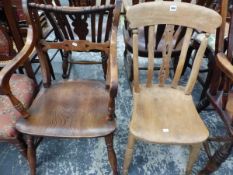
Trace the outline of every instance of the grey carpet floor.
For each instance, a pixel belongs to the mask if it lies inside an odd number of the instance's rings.
[[[112,174],[107,157],[107,153],[104,140],[103,138],[95,139],[85,139],[75,140],[57,139],[45,138],[37,149],[37,175],[105,175]],[[129,175],[180,175],[184,173],[188,156],[188,148],[185,146],[170,146],[149,144],[141,141],[138,141],[135,146],[134,155],[129,171]],[[119,80],[119,89],[116,103],[117,129],[115,133],[114,144],[118,162],[118,169],[121,175],[122,173],[123,160],[128,134],[128,124],[130,120],[132,103],[132,96],[126,76],[125,69],[123,63],[123,58],[124,44],[122,34],[122,24],[119,29],[118,42],[118,52]],[[26,161],[13,146],[7,143],[0,143],[0,175],[25,175],[29,174],[28,166]],[[102,69],[100,65],[94,66],[74,65],[71,70],[70,78],[73,79],[79,78],[102,79],[103,75]],[[223,123],[221,121],[214,111],[203,111],[201,116],[210,130],[211,135],[222,134],[225,132]],[[214,175],[229,175],[233,174],[233,157],[232,154]],[[198,159],[193,168],[193,174],[196,174],[205,165],[207,158],[203,148]],[[58,57],[52,61],[57,80],[61,79],[61,62]],[[197,100],[200,94],[201,88],[198,83],[193,94],[195,100]],[[84,56],[86,57],[96,59],[99,55],[90,53]],[[212,149],[213,151],[220,145],[213,145]],[[80,55],[80,54],[76,56],[82,59],[84,55]]]

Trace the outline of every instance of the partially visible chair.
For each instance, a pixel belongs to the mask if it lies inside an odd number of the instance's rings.
[[[153,143],[166,144],[170,144],[191,145],[191,150],[186,172],[191,173],[193,163],[197,158],[203,142],[208,138],[209,132],[199,115],[195,107],[191,94],[197,78],[199,70],[207,44],[208,34],[215,31],[221,24],[221,16],[216,12],[210,9],[192,4],[179,2],[164,2],[166,1],[142,3],[134,6],[129,6],[125,0],[126,16],[129,22],[129,26],[132,32],[133,44],[133,72],[134,76],[133,87],[133,102],[132,117],[129,126],[129,134],[123,169],[123,173],[127,174],[128,170],[133,154],[133,148],[136,141],[138,139]],[[181,76],[187,53],[192,36],[193,30],[204,31],[206,35],[201,44],[197,52],[194,64],[191,71],[186,83]],[[147,76],[144,80],[139,73],[138,58],[138,49],[139,35],[138,30],[146,25],[149,29],[148,38],[148,66]],[[176,70],[172,79],[169,78],[171,61],[171,52],[173,48],[173,31],[176,26],[182,26],[186,28],[183,44]],[[153,72],[154,62],[154,46],[156,26],[160,24],[165,24],[165,30],[162,60],[159,71]]]
[[[28,35],[26,39],[25,45],[17,55],[14,51],[9,37],[4,29],[5,28],[0,27],[0,37],[1,35],[0,47],[5,49],[5,53],[1,50],[2,55],[0,55],[0,117],[0,142],[4,142],[6,141],[15,145],[26,159],[27,157],[26,149],[27,150],[26,144],[22,136],[15,128],[16,120],[22,117],[28,117],[26,110],[30,105],[36,93],[36,84],[33,79],[29,78],[27,74],[16,74],[18,68],[23,66],[28,63],[28,59],[30,54],[33,49],[33,39],[31,31],[31,28],[28,28]]]
[[[14,52],[10,53],[10,57],[9,54],[5,54],[5,55],[0,53],[0,60],[5,60],[6,58],[10,59],[16,55],[12,53],[16,53],[18,52],[23,48],[24,44],[25,37],[27,36],[27,26],[26,17],[23,13],[21,4],[21,0],[0,0],[0,10],[1,14],[0,19],[0,24],[4,31],[9,37],[8,38],[8,43],[12,48]],[[30,54],[30,58],[24,66],[27,74],[36,81],[35,75],[38,71],[39,70],[39,66],[32,68],[32,64],[35,63],[39,63],[38,59],[35,58],[37,58],[37,54],[35,50]],[[49,24],[44,14],[40,12],[40,25],[42,26],[43,30],[42,34],[44,38],[45,38],[49,37],[53,30]],[[49,63],[50,69],[52,77],[55,78],[55,77],[52,66],[51,65],[49,61]],[[20,73],[24,72],[22,68],[19,68]],[[53,59],[53,57],[49,58],[47,55],[48,60]],[[42,0],[37,0],[40,1]]]
[[[22,36],[16,20],[16,14],[11,4],[11,0],[10,2],[6,0],[1,0],[0,3],[0,8],[3,13],[0,17],[0,22],[1,32],[3,36],[3,40],[1,42],[1,46],[6,45],[1,49],[0,54],[0,59],[1,63],[0,67],[4,66],[4,61],[8,61],[12,59],[16,54],[18,52],[23,48],[24,44],[24,40],[23,36]],[[29,77],[35,80],[35,76],[33,72],[32,67],[30,63],[30,60],[27,60],[25,64],[23,65],[26,73],[27,73]],[[19,67],[19,71],[22,73],[24,72],[22,67]],[[7,48],[4,52],[3,48]]]
[[[198,174],[203,175],[210,174],[217,170],[220,166],[229,156],[232,152],[233,144],[233,85],[233,52],[232,54],[233,48],[233,10],[231,13],[230,27],[229,30],[227,48],[227,53],[223,52],[219,52],[216,57],[215,62],[213,73],[213,76],[211,80],[209,90],[208,88],[207,94],[208,100],[213,108],[214,108],[225,125],[226,131],[226,135],[213,136],[209,138],[206,143],[206,151],[209,159],[204,169]],[[221,142],[223,143],[212,155],[209,147],[209,142]],[[222,40],[224,39],[220,38]]]
[[[116,39],[121,5],[121,1],[117,0],[108,5],[79,7],[69,6],[56,6],[45,3],[38,3],[26,0],[24,2],[25,9],[24,10],[26,15],[30,16],[28,23],[33,26],[34,35],[37,39],[35,44],[41,64],[44,88],[40,92],[32,104],[28,111],[29,115],[28,118],[18,120],[16,127],[19,132],[25,135],[28,147],[27,151],[31,174],[36,175],[36,147],[43,137],[68,138],[89,138],[104,137],[105,139],[110,164],[114,175],[117,175],[117,161],[113,146],[113,134],[116,128],[115,115],[115,98],[117,94],[118,80],[117,54],[116,50],[117,38]],[[49,49],[61,49],[67,52],[77,51],[80,52],[87,52],[98,51],[104,53],[108,58],[106,68],[106,81],[90,80],[72,80],[57,82],[51,82],[51,78],[48,66],[48,62],[45,55]],[[62,40],[55,42],[48,41],[41,36],[41,29],[39,24],[38,15],[38,11],[43,11],[50,20],[55,30],[62,36]],[[96,21],[96,17],[100,18],[104,14],[109,14],[110,25],[106,27],[111,29],[109,39],[104,41],[94,40],[98,28],[94,27],[102,24],[101,20]],[[92,16],[92,28],[88,28],[85,19]],[[93,37],[92,40],[87,40],[85,36],[90,29]],[[63,27],[68,31],[72,31],[72,38],[65,38],[66,34]],[[80,24],[86,30],[79,30]],[[57,3],[61,3],[57,1],[53,1]]]
[[[201,110],[208,106],[209,103],[205,100],[207,90],[209,87],[210,82],[213,71],[213,68],[215,55],[218,49],[218,43],[216,43],[216,40],[218,40],[218,33],[213,32],[210,36],[209,36],[207,48],[205,52],[204,58],[206,58],[206,63],[207,63],[199,72],[198,80],[202,87],[203,88],[201,93],[198,105],[198,110]],[[223,18],[224,18],[222,25],[224,25],[225,30],[223,32],[224,38],[224,42],[221,44],[225,52],[227,48],[227,38],[228,34],[229,22],[230,15],[229,11],[231,7],[231,3],[229,1],[229,5],[223,3],[224,0],[222,1],[214,0],[210,1],[202,0],[198,0],[196,4],[210,8],[220,13],[223,11],[226,13]],[[206,34],[199,31],[196,31],[195,36],[194,35],[192,44],[190,45],[190,49],[194,51],[198,48],[200,44],[202,39],[205,35]],[[192,62],[193,62],[192,58],[194,58],[195,54],[192,55],[194,56],[192,56],[187,64],[188,67],[192,67]]]

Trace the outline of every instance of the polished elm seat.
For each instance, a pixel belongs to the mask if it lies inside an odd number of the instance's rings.
[[[107,89],[105,89],[105,83],[97,81],[70,81],[66,83],[61,83],[57,84],[50,88],[40,92],[35,100],[35,101],[28,111],[34,117],[30,117],[26,120],[21,120],[17,128],[19,130],[32,135],[58,137],[72,137],[76,138],[83,137],[96,137],[110,134],[115,130],[116,126],[115,122],[111,120],[107,122],[106,121],[108,114],[108,102],[109,94]]]

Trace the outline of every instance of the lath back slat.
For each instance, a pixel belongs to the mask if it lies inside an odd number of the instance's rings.
[[[181,76],[187,53],[194,29],[206,32],[206,35],[202,41],[195,57],[194,60],[193,66],[186,85],[183,92],[188,95],[191,94],[197,78],[206,47],[207,47],[208,33],[212,33],[221,23],[221,16],[216,12],[210,9],[191,4],[176,2],[154,2],[150,3],[147,3],[135,5],[127,9],[126,16],[133,33],[133,52],[134,92],[140,92],[139,68],[138,49],[138,30],[142,27],[148,27],[149,31],[148,38],[148,67],[146,87],[150,88],[153,84],[153,74],[154,56],[153,54],[155,46],[155,31],[158,31],[157,26],[161,24],[165,25],[163,38],[164,44],[163,42],[162,62],[160,63],[160,69],[157,76],[159,87],[169,83],[168,79],[170,74],[169,70],[170,70],[171,55],[172,51],[175,46],[175,42],[183,28],[185,32],[181,51],[177,67],[170,85],[173,88],[177,88]],[[135,14],[140,14],[139,16],[135,16]],[[156,18],[152,17],[156,15]]]
[[[103,21],[103,17],[104,13],[102,11],[99,15],[98,30],[97,42],[101,42],[102,38],[102,33]],[[102,5],[106,3],[106,0],[101,0],[101,5]]]
[[[153,86],[152,85],[153,76],[154,62],[154,56],[155,40],[154,36],[155,26],[150,26],[149,28],[148,49],[148,69],[147,82],[146,86],[149,87]]]
[[[185,94],[190,95],[192,91],[195,84],[195,82],[197,78],[199,71],[200,66],[206,49],[208,41],[208,38],[206,37],[205,36],[201,42],[200,46],[195,57],[192,69],[187,85],[186,84]]]
[[[174,27],[176,26],[171,25],[167,25],[165,29],[164,36],[163,34],[164,40],[164,44],[162,54],[163,60],[162,64],[160,68],[159,75],[159,85],[162,86],[164,85],[165,81],[168,77],[169,75],[169,71],[170,67],[169,65],[171,57],[171,55],[173,47],[173,42],[172,44],[173,39]]]
[[[175,88],[177,87],[179,79],[180,79],[182,72],[185,61],[187,54],[187,53],[189,46],[193,30],[194,29],[188,28],[187,29],[185,35],[183,44],[179,59],[179,61],[177,67],[172,83],[172,87]]]
[[[91,14],[91,28],[92,42],[96,42],[96,16],[93,12],[93,14]],[[95,6],[96,5],[96,1],[91,1],[91,6]]]
[[[53,24],[54,28],[55,31],[58,36],[59,34],[58,38],[62,39],[60,40],[69,39],[74,39],[73,33],[68,21],[65,15],[57,13],[55,14],[49,13],[45,11],[46,16],[47,16],[52,24]],[[49,0],[45,0],[45,3],[50,5],[57,6],[61,6],[61,4],[59,0],[53,0],[55,1]],[[57,21],[59,22],[56,22]]]
[[[134,88],[135,92],[139,92],[140,91],[139,86],[139,72],[138,68],[139,70],[138,59],[138,30],[134,29],[132,33],[133,33],[133,59],[134,61],[133,68],[134,82],[133,80],[134,86]]]
[[[109,37],[110,30],[112,21],[113,14],[113,10],[111,11],[109,11],[109,16],[108,14],[106,25],[106,29],[104,41],[107,41]],[[110,4],[115,4],[115,0],[110,0]]]

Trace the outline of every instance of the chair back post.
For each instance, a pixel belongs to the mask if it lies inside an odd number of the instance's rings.
[[[229,94],[229,92],[231,88],[233,80],[233,77],[228,76],[224,75],[222,75],[221,84],[222,82],[223,90],[223,94],[227,94],[227,95],[223,95],[222,98],[222,109],[225,110],[228,100],[228,98],[231,98],[228,96]],[[233,57],[232,59],[233,53],[232,55],[233,47],[233,40],[232,42],[233,38],[233,11],[231,8],[231,16],[229,29],[227,45],[227,59],[232,65],[232,61]],[[232,122],[233,124],[233,121]]]
[[[215,51],[215,55],[220,52],[224,52],[224,37],[226,21],[228,9],[228,0],[221,0],[220,3],[220,14],[222,17],[222,22],[221,26],[217,29],[216,36]],[[212,75],[210,84],[209,91],[212,95],[216,95],[220,83],[221,75],[220,71],[217,67],[215,63],[213,66],[213,75]]]

